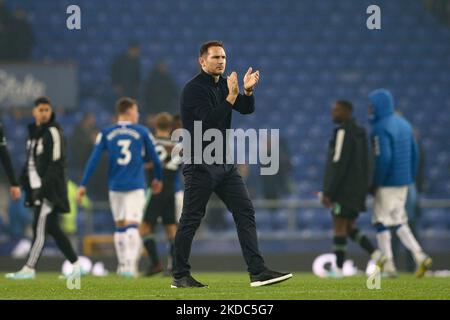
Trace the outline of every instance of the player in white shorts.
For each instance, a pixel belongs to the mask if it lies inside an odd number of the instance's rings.
[[[156,194],[162,191],[162,167],[153,143],[153,137],[147,128],[138,124],[139,114],[136,101],[129,98],[120,98],[116,105],[119,122],[102,130],[98,135],[95,147],[89,160],[78,193],[79,200],[86,192],[86,186],[104,150],[109,152],[109,167],[108,171],[109,197],[111,209],[117,229],[114,234],[114,242],[119,264],[118,273],[125,277],[137,277],[137,264],[141,250],[141,239],[139,234],[138,227],[143,217],[146,198],[144,193],[147,188],[144,169],[144,162],[153,162],[154,178],[152,182],[152,193]]]
[[[391,240],[391,228],[395,231],[403,244],[413,255],[417,266],[416,277],[423,277],[427,269],[431,267],[432,261],[430,257],[426,255],[412,233],[409,226],[405,207],[408,189],[408,185],[414,182],[417,173],[418,155],[417,147],[411,125],[403,118],[395,114],[393,97],[390,92],[384,89],[379,89],[374,91],[369,95],[370,105],[369,109],[370,121],[372,125],[372,139],[375,156],[375,167],[373,179],[374,206],[373,223],[376,228],[379,247],[388,260],[383,269],[388,275],[394,278],[397,274],[393,259]]]
[[[372,220],[373,223],[381,223],[386,226],[393,226],[406,224],[408,221],[405,205],[408,191],[408,186],[400,186],[398,187],[381,187],[377,188],[374,199],[373,219]]]

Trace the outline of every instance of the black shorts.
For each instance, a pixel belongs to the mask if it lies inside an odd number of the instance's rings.
[[[351,220],[356,220],[359,216],[360,212],[356,210],[347,208],[343,206],[340,206],[337,211],[334,207],[331,211],[331,215],[334,217],[340,217],[345,218]]]
[[[175,199],[175,194],[172,192],[164,192],[164,189],[160,194],[152,195],[149,203],[146,208],[144,217],[143,221],[155,227],[159,217],[161,217],[163,225],[176,224]]]

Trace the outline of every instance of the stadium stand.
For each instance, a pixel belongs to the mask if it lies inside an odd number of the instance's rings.
[[[288,198],[313,198],[314,192],[320,190],[327,142],[332,129],[329,113],[331,103],[338,98],[345,98],[354,102],[357,116],[362,123],[367,123],[367,93],[378,86],[391,89],[396,99],[397,108],[411,121],[420,133],[426,156],[426,181],[425,198],[446,198],[450,192],[450,111],[450,28],[425,8],[421,1],[401,0],[397,1],[377,0],[382,10],[382,31],[371,31],[366,28],[366,9],[371,1],[272,1],[266,0],[258,1],[258,6],[237,0],[224,1],[219,4],[226,13],[217,18],[215,25],[205,25],[204,16],[216,14],[217,2],[204,0],[195,2],[166,0],[138,1],[78,1],[82,14],[82,29],[76,32],[65,29],[66,8],[72,1],[62,1],[57,4],[50,0],[31,1],[15,0],[5,2],[12,8],[20,7],[27,10],[37,39],[33,60],[50,62],[73,61],[79,66],[80,106],[61,117],[68,136],[85,112],[94,112],[97,116],[97,124],[101,126],[109,122],[113,111],[111,103],[110,64],[114,56],[125,49],[130,40],[138,40],[142,45],[143,75],[161,58],[165,59],[174,78],[180,87],[197,72],[196,57],[199,44],[207,39],[220,39],[225,42],[230,60],[228,70],[236,69],[242,75],[248,65],[261,69],[262,78],[257,91],[257,113],[245,118],[235,115],[234,126],[265,128],[281,128],[281,134],[288,141],[292,156],[294,191]],[[299,209],[296,213],[296,226],[299,231],[325,231],[330,229],[330,219],[323,209]],[[25,119],[18,120],[5,113],[3,122],[10,137],[11,151],[17,163],[24,163]],[[448,209],[433,208],[423,211],[422,230],[450,231],[450,217]],[[105,211],[95,218],[96,231],[101,232],[111,226],[111,216]],[[267,229],[271,220],[266,209],[257,213],[261,230]],[[281,208],[278,217],[279,225],[286,227],[288,216]],[[364,229],[370,229],[369,215],[364,215],[360,222]]]

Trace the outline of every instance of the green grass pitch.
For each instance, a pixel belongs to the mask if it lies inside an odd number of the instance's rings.
[[[317,299],[321,300],[360,299],[450,299],[450,278],[430,278],[416,279],[412,275],[402,274],[396,279],[381,279],[381,289],[369,290],[366,286],[366,278],[362,276],[340,279],[321,279],[309,273],[295,273],[293,278],[285,282],[271,286],[255,288],[250,288],[247,273],[193,273],[198,280],[209,285],[209,288],[187,289],[170,289],[171,278],[159,276],[150,278],[124,279],[114,275],[103,277],[86,276],[81,278],[81,289],[68,290],[65,280],[58,279],[58,273],[38,273],[35,280],[14,281],[5,279],[4,274],[0,274],[0,299],[100,299],[118,299],[122,300],[133,299],[177,300],[182,299],[209,300],[236,300],[240,299],[269,300],[290,300]]]

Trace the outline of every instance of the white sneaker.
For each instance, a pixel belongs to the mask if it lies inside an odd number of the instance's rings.
[[[344,278],[344,275],[342,269],[337,268],[335,269],[329,270],[325,275],[326,278],[340,279]]]
[[[85,276],[89,274],[88,270],[87,270],[80,264],[76,265],[74,265],[74,269],[73,272],[78,272],[81,276]]]
[[[382,277],[387,278],[397,278],[398,276],[398,275],[393,259],[387,259],[385,263],[383,268]]]
[[[25,266],[20,271],[13,273],[7,273],[5,276],[6,279],[17,280],[31,280],[35,279],[36,275],[36,274],[35,270]]]
[[[128,271],[123,271],[125,272],[121,272],[120,276],[124,278],[131,279],[139,278],[137,277],[139,276],[135,273]]]

